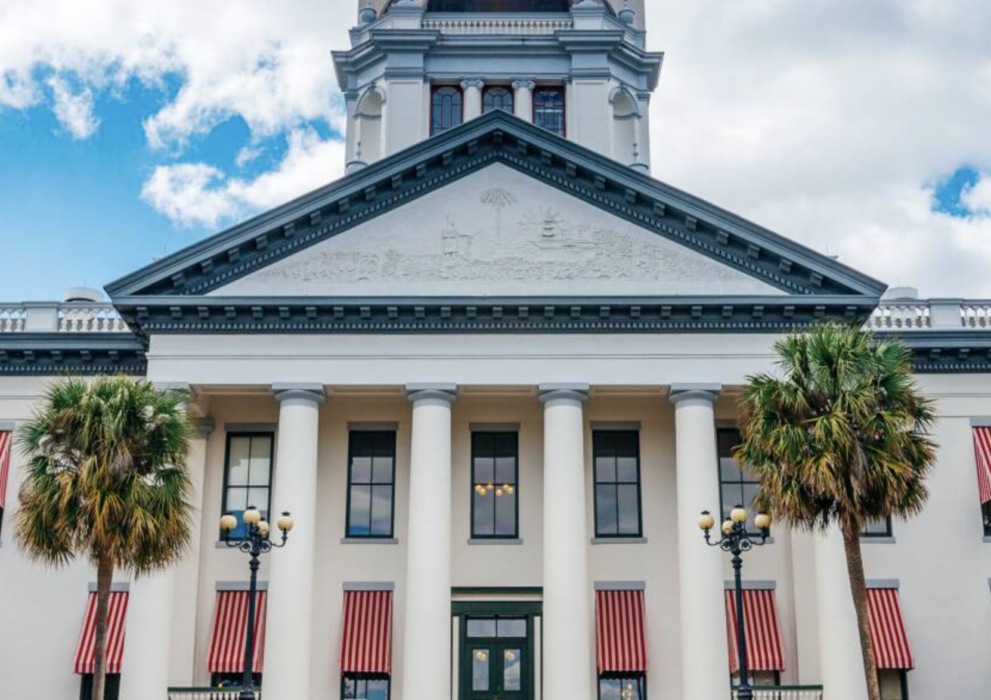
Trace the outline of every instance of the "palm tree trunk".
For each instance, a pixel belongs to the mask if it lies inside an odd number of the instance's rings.
[[[104,696],[106,672],[106,655],[109,605],[114,569],[113,564],[108,557],[104,556],[99,560],[97,568],[97,594],[94,675],[91,700],[104,700]]]
[[[860,532],[855,528],[841,525],[852,597],[856,613],[866,681],[869,700],[881,700],[879,682],[870,630],[867,597],[867,590],[860,543]]]

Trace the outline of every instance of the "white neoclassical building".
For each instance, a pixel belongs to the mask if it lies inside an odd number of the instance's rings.
[[[642,3],[553,0],[401,0],[362,4],[349,48],[333,56],[348,108],[346,177],[107,285],[110,300],[76,289],[61,303],[0,303],[0,697],[12,700],[67,700],[91,683],[93,570],[83,561],[55,571],[28,561],[11,534],[24,457],[9,444],[55,376],[123,372],[191,390],[199,431],[188,460],[195,486],[195,542],[181,566],[155,578],[115,582],[111,622],[111,688],[124,700],[232,699],[232,691],[205,692],[236,680],[247,631],[247,558],[221,542],[218,518],[254,505],[268,513],[292,512],[297,524],[286,547],[263,557],[254,667],[268,700],[730,700],[735,619],[726,601],[729,562],[701,540],[697,514],[749,502],[756,485],[733,461],[740,391],[749,374],[773,370],[772,344],[783,334],[825,319],[859,323],[910,342],[920,385],[937,401],[939,456],[929,508],[913,521],[876,523],[864,539],[874,635],[886,700],[977,700],[991,693],[991,302],[918,299],[650,177],[648,113],[663,57],[646,49]],[[766,700],[862,700],[866,694],[841,542],[775,527],[771,543],[745,558],[748,657]]]

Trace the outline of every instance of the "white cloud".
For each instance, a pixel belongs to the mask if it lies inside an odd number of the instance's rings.
[[[961,200],[968,209],[979,216],[991,216],[991,174],[984,174],[975,185],[967,189],[962,193]]]
[[[253,179],[227,178],[219,169],[203,163],[184,163],[157,167],[143,188],[142,197],[153,207],[179,224],[215,227],[221,223],[282,204],[338,178],[343,172],[344,146],[338,139],[322,139],[313,129],[298,129],[290,132],[288,150],[278,167]]]
[[[66,80],[57,76],[50,76],[47,82],[52,91],[54,99],[54,112],[59,121],[69,132],[73,138],[80,140],[90,137],[97,129],[99,122],[94,113],[93,95],[91,90],[87,88],[74,92]]]

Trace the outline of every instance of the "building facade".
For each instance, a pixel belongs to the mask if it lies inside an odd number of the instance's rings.
[[[782,334],[826,320],[858,323],[909,342],[922,389],[937,401],[939,457],[926,512],[909,522],[876,523],[863,539],[874,634],[886,700],[985,699],[991,682],[991,301],[920,300],[650,177],[648,115],[663,56],[646,50],[642,3],[487,0],[361,2],[350,49],[333,55],[348,110],[346,177],[107,285],[110,299],[73,289],[65,302],[0,304],[0,697],[62,700],[81,694],[92,673],[92,570],[84,561],[56,571],[28,561],[11,534],[24,458],[10,442],[56,376],[122,372],[193,392],[188,409],[200,427],[189,456],[196,510],[193,546],[179,568],[154,577],[115,582],[111,621],[111,688],[124,700],[228,698],[236,693],[195,690],[237,681],[246,632],[247,561],[222,541],[219,518],[254,505],[269,515],[291,510],[296,522],[287,546],[264,557],[254,667],[268,700],[709,700],[732,697],[735,616],[727,601],[728,561],[702,540],[697,515],[748,503],[757,486],[733,461],[741,389],[751,374],[774,370],[773,344]],[[859,700],[866,695],[841,540],[774,527],[771,543],[746,557],[746,616],[751,664],[768,700]]]

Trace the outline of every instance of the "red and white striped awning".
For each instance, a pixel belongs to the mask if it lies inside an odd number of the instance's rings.
[[[868,606],[871,634],[877,668],[884,669],[910,670],[915,668],[902,615],[898,590],[893,588],[868,588]]]
[[[980,499],[982,504],[991,502],[991,427],[974,427],[973,433]]]
[[[107,621],[106,672],[112,674],[120,674],[121,670],[125,639],[125,623],[129,594],[125,591],[112,591],[109,600]],[[88,601],[79,637],[74,662],[74,674],[91,674],[95,672],[96,641],[96,620],[97,598],[96,592],[91,592]]]
[[[644,594],[642,590],[596,590],[597,664],[599,673],[622,672],[647,672],[647,663]]]
[[[340,671],[346,673],[363,673],[390,674],[392,669],[392,633],[393,591],[372,590],[366,591],[345,591],[344,601]]]
[[[785,667],[780,631],[776,613],[775,594],[773,590],[743,590],[744,624],[748,668],[752,671],[783,671]],[[731,673],[739,673],[738,628],[738,621],[734,590],[727,590],[725,599]]]
[[[13,435],[10,431],[0,432],[0,508],[6,508],[6,495],[8,483],[12,442]]]
[[[218,591],[216,601],[212,635],[208,661],[208,670],[212,673],[239,673],[243,672],[250,591]],[[254,632],[253,673],[262,673],[264,660],[265,625],[267,602],[267,593],[259,590],[256,594],[256,606]]]

